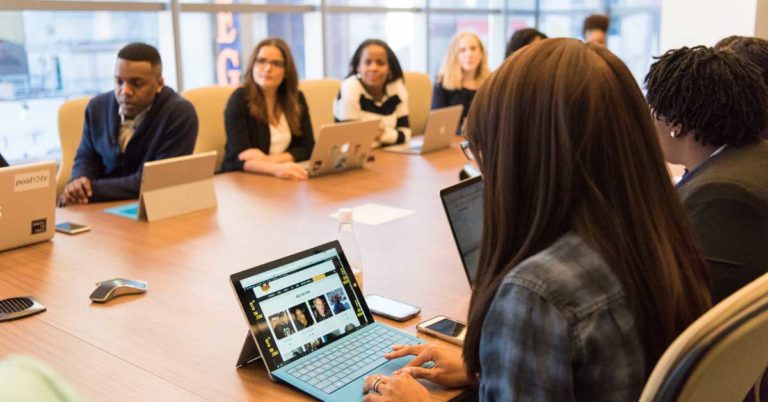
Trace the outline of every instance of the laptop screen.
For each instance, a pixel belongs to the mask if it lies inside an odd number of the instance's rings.
[[[356,283],[337,242],[332,243],[233,275],[232,282],[245,310],[261,351],[272,371],[304,355],[319,349],[374,321],[358,292]]]
[[[483,206],[483,184],[482,177],[478,176],[466,180],[442,190],[440,194],[442,199],[443,205],[469,281],[471,286],[475,281],[479,257],[482,234]]]

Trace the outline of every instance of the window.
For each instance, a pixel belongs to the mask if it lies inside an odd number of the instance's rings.
[[[659,50],[660,0],[253,0],[179,0],[178,16],[168,0],[123,0],[53,1],[29,0],[19,2],[0,14],[0,116],[3,126],[0,135],[0,152],[13,163],[59,158],[57,109],[64,100],[111,90],[116,52],[128,42],[143,41],[157,46],[163,58],[165,83],[178,90],[218,84],[238,85],[253,47],[262,39],[272,36],[282,37],[290,44],[301,79],[329,77],[342,79],[347,75],[352,54],[363,39],[378,38],[387,41],[396,53],[404,70],[423,71],[434,79],[452,37],[459,30],[475,31],[484,42],[492,70],[502,62],[507,41],[514,31],[533,26],[551,37],[581,37],[583,18],[592,13],[605,13],[612,19],[607,46],[626,62],[639,83]]]

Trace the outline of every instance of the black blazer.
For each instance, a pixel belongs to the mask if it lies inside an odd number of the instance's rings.
[[[243,170],[244,162],[238,159],[238,155],[243,151],[250,148],[256,148],[268,155],[271,142],[271,136],[269,125],[258,121],[250,115],[247,100],[247,88],[239,87],[229,98],[225,111],[225,125],[227,140],[222,168],[223,172]],[[309,159],[315,142],[308,108],[303,93],[299,91],[300,116],[301,134],[292,133],[291,141],[287,150],[297,162]]]
[[[10,165],[6,161],[1,154],[0,155],[0,167],[6,167]]]
[[[710,270],[713,302],[717,303],[745,285],[768,271],[768,247],[765,242],[768,237],[768,160],[768,142],[759,140],[754,143],[737,147],[727,147],[720,153],[708,159],[688,174],[678,185],[682,201],[700,243]]]

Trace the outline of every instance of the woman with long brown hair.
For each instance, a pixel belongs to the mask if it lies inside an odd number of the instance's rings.
[[[626,66],[606,48],[569,39],[546,39],[516,52],[480,89],[468,117],[467,138],[484,177],[484,230],[477,278],[470,304],[468,327],[462,359],[449,351],[429,346],[396,346],[388,358],[417,354],[407,367],[391,377],[369,377],[365,382],[366,401],[393,400],[423,400],[428,392],[413,378],[425,378],[447,386],[478,385],[480,400],[545,400],[550,401],[637,400],[651,369],[672,340],[711,305],[704,262],[664,165],[649,110],[638,87]],[[435,364],[431,369],[420,367],[429,360]]]
[[[227,140],[223,167],[223,171],[246,171],[255,173],[268,174],[287,179],[307,179],[307,171],[296,162],[308,159],[315,145],[308,107],[303,95],[298,89],[298,75],[290,49],[286,42],[279,38],[268,38],[258,44],[251,55],[242,85],[231,95],[225,110],[225,124]]]

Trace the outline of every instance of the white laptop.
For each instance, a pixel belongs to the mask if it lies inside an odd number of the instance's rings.
[[[138,205],[133,203],[107,209],[106,212],[134,219],[146,220],[150,222],[204,209],[216,207],[217,203],[214,189],[213,178],[216,160],[216,151],[207,152],[148,162],[144,164]]]
[[[366,162],[371,152],[372,146],[381,120],[371,120],[369,121],[358,121],[339,123],[322,126],[319,133],[310,159],[301,163],[307,170],[310,177],[339,172],[362,167]]]
[[[55,229],[56,183],[56,163],[51,161],[0,168],[0,251],[49,240],[53,237]]]
[[[394,328],[375,322],[338,241],[334,241],[231,275],[230,280],[250,330],[237,364],[238,368],[261,356],[271,379],[283,381],[323,401],[362,401],[364,377],[375,374],[389,375],[406,364],[412,357],[404,357],[388,361],[383,357],[394,344],[421,344],[423,340]]]
[[[463,110],[463,105],[458,105],[436,109],[430,111],[424,134],[423,136],[410,139],[407,143],[383,147],[382,150],[389,152],[416,154],[422,154],[438,150],[449,147],[449,146],[456,134]]]

